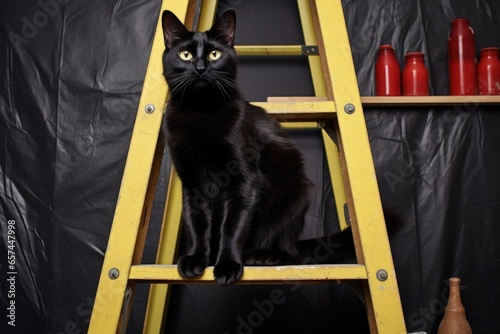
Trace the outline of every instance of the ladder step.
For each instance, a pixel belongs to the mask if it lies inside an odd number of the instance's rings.
[[[340,280],[354,280],[367,279],[366,269],[364,265],[356,264],[344,264],[342,265],[303,265],[281,266],[245,266],[243,277],[237,284],[287,284],[300,282],[305,283],[320,283],[325,281]],[[213,272],[213,265],[207,268],[202,276],[192,279],[186,279],[180,276],[177,269],[177,265],[153,265],[135,265],[131,267],[129,279],[158,283],[158,282],[174,284],[185,283],[214,283]]]
[[[267,110],[268,113],[273,115],[280,119],[288,121],[316,121],[334,117],[336,112],[335,109],[335,105],[333,101],[289,101],[287,102],[252,102],[251,104],[261,107]]]
[[[236,45],[235,48],[238,56],[302,56],[317,55],[319,54],[317,45]]]

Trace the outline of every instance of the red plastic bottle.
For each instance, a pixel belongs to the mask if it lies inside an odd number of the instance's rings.
[[[448,58],[450,95],[476,95],[476,58],[474,34],[468,19],[464,18],[456,19],[451,22],[451,27],[448,38]]]
[[[494,47],[488,47],[480,50],[480,55],[478,64],[477,69],[477,74],[478,94],[483,95],[500,95],[500,60],[499,56],[500,52],[500,48]]]
[[[405,65],[402,72],[402,90],[404,96],[420,96],[429,95],[429,78],[428,71],[425,65],[424,60],[424,53],[420,52],[412,52],[405,55]]]
[[[378,96],[397,96],[401,95],[401,71],[393,47],[390,45],[381,45],[378,51],[375,67],[375,94]]]

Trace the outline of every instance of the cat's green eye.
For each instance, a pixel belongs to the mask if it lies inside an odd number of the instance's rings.
[[[184,61],[188,61],[192,60],[193,56],[190,52],[186,50],[183,50],[178,53],[178,54],[180,58]]]
[[[221,57],[222,53],[222,52],[218,50],[215,50],[211,51],[208,55],[209,60],[213,61],[219,59]]]

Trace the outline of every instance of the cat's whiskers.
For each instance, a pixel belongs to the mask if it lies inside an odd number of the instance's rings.
[[[182,101],[186,90],[190,85],[193,80],[188,77],[187,75],[183,74],[182,74],[175,77],[174,77],[169,80],[169,85],[171,92],[172,95],[176,95],[180,93],[181,95],[181,101]]]
[[[217,78],[216,80],[215,78],[215,83],[218,88],[221,92],[226,102],[230,100],[231,100],[231,96],[230,92],[233,91],[233,92],[238,90],[238,88],[236,84],[229,73],[225,71],[213,71],[213,73]]]
[[[184,99],[184,95],[186,91],[186,89],[192,84],[190,83],[194,80],[187,80],[183,83],[183,87],[181,95],[181,101],[185,100]]]
[[[230,100],[230,96],[223,84],[219,82],[220,81],[216,79],[215,82],[216,85],[219,90],[222,94],[222,98],[223,97],[225,102],[229,101]]]
[[[214,90],[219,91],[222,98],[225,102],[231,101],[233,93],[239,90],[233,78],[232,74],[230,72],[217,70],[212,70],[209,76],[204,79],[206,83],[210,82]],[[170,94],[179,98],[183,101],[186,93],[193,87],[198,79],[190,75],[189,72],[183,72],[170,77],[169,78],[168,82],[170,90]]]

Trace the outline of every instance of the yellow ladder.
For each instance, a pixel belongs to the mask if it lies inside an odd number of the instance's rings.
[[[332,178],[341,171],[341,182],[333,181],[339,216],[344,212],[342,194],[346,200],[356,248],[357,264],[347,265],[304,265],[277,267],[246,267],[240,284],[317,282],[358,281],[362,284],[371,333],[406,333],[402,309],[377,183],[350,47],[340,0],[298,0],[303,28],[312,25],[304,22],[309,16],[315,29],[304,29],[306,44],[318,45],[321,60],[310,60],[316,95],[326,95],[325,101],[292,101],[257,103],[280,119],[319,122],[324,130],[324,140]],[[152,283],[145,325],[146,333],[159,333],[169,283],[213,283],[213,267],[209,267],[201,277],[187,280],[180,277],[174,262],[181,217],[181,184],[173,169],[170,176],[161,235],[159,243],[157,263],[168,263],[151,265],[141,263],[164,147],[158,139],[167,93],[167,87],[164,79],[161,58],[164,49],[161,19],[158,22],[123,177],[90,322],[89,333],[99,334],[125,332],[136,283],[141,282]],[[164,0],[159,14],[168,8],[185,21],[188,27],[199,17],[199,27],[202,31],[210,26],[215,15],[216,0],[197,2],[190,0]],[[282,47],[268,52],[295,53],[292,49]],[[238,53],[252,53],[254,48],[239,47]],[[338,149],[329,136],[334,134],[331,129],[335,129]],[[318,78],[318,73],[323,73],[324,79]]]

